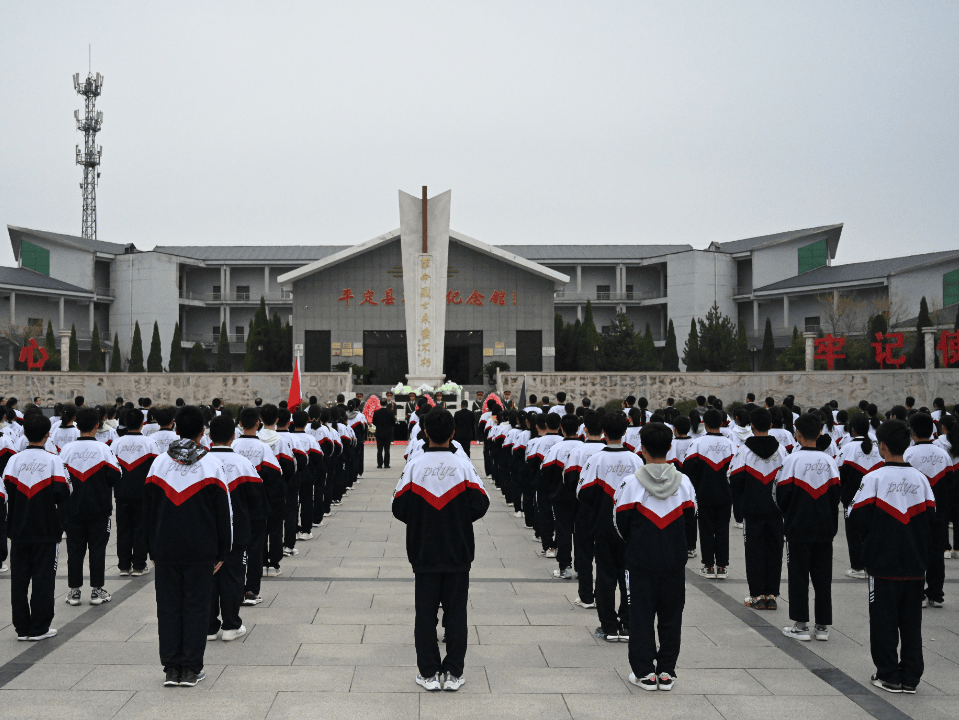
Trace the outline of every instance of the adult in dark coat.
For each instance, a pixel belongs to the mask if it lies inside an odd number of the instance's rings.
[[[373,413],[372,422],[376,429],[375,433],[377,445],[377,468],[390,468],[390,448],[394,438],[395,408],[395,403],[392,408],[385,405]]]
[[[469,403],[465,400],[461,402],[461,409],[456,412],[453,417],[454,421],[454,433],[453,438],[462,445],[463,449],[468,457],[470,454],[470,446],[472,441],[475,437],[474,416],[468,407]]]

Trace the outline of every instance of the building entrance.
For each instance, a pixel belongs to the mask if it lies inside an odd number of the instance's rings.
[[[469,385],[482,383],[483,359],[483,331],[446,331],[443,358],[443,371],[447,381],[451,381],[461,385]]]
[[[406,376],[408,372],[408,360],[405,330],[393,330],[389,331],[363,331],[364,345],[362,363],[358,363],[370,368],[371,372],[368,378],[369,384],[392,385],[398,382],[406,382]]]

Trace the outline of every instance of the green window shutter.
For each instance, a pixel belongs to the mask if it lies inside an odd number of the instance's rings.
[[[959,268],[943,275],[943,304],[946,306],[959,303]]]
[[[827,265],[828,259],[828,248],[826,238],[798,249],[798,273],[801,274],[820,267]]]
[[[50,272],[49,267],[49,250],[24,241],[21,248],[21,263],[22,267],[36,271],[45,275],[49,276]]]

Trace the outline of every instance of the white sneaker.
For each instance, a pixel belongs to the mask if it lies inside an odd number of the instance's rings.
[[[247,630],[242,624],[241,627],[237,629],[231,630],[222,630],[221,638],[224,642],[228,642],[236,639],[246,634]]]
[[[299,554],[299,550],[295,548],[289,548],[285,546],[283,548],[283,554],[286,556],[294,556]]]
[[[808,628],[798,628],[793,626],[783,628],[782,632],[784,636],[803,641],[811,641],[811,635]]]
[[[263,566],[262,573],[263,578],[268,576],[268,570],[269,570],[268,566]]]
[[[442,682],[440,673],[436,673],[435,675],[429,678],[425,678],[419,674],[416,676],[415,683],[429,691],[439,691],[442,687]]]
[[[824,626],[815,626],[814,630],[814,634],[817,641],[828,641],[829,635],[828,627]]]
[[[70,589],[66,597],[66,603],[72,606],[79,606],[81,603],[81,591],[78,587],[74,589]]]
[[[584,609],[595,609],[596,605],[595,602],[587,603],[583,601],[577,597],[573,604]]]
[[[553,571],[552,576],[557,579],[564,579],[568,580],[573,578],[573,574],[570,568],[567,568],[564,570],[557,569]]]
[[[302,532],[298,532],[296,536],[296,540],[312,540],[314,537],[312,532],[306,533]]]
[[[217,633],[209,634],[207,636],[207,641],[215,641],[218,639],[219,635],[219,630]]]
[[[950,550],[945,550],[944,553],[944,559],[949,560],[947,559],[952,559],[954,556],[954,552]],[[1,573],[3,571],[1,570],[0,570]]]
[[[744,527],[743,523],[739,522],[734,522],[734,527],[738,529],[742,529]]]
[[[150,573],[150,566],[146,566],[143,568],[138,570],[136,569],[132,570],[130,574],[134,577],[139,577]]]
[[[651,673],[639,679],[634,673],[630,673],[629,678],[630,683],[647,691],[658,691],[658,678],[655,673]]]
[[[513,516],[516,518],[522,518],[524,515],[524,513],[520,512],[514,512]]]
[[[692,549],[687,551],[687,557],[689,558],[693,558],[697,557],[697,553],[698,554],[696,549]]]
[[[864,580],[868,578],[867,574],[865,570],[860,570],[850,569],[845,572],[846,576],[855,579],[860,579]]]
[[[9,569],[8,565],[5,563],[0,563],[0,573],[4,573],[8,571]]]
[[[550,548],[545,552],[544,557],[549,558],[556,558],[557,554],[558,554],[558,550],[554,548]]]
[[[38,641],[54,637],[57,635],[57,629],[50,628],[47,632],[41,635],[28,637],[27,640],[30,641]]]
[[[447,673],[446,679],[443,685],[443,691],[456,691],[465,684],[465,677],[461,676],[457,677]]]

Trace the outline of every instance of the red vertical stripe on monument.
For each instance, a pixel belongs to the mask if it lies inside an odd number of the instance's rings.
[[[301,386],[299,362],[299,358],[296,357],[292,376],[291,385],[288,401],[288,407],[292,413],[297,408],[300,403],[302,398],[301,391]]]

